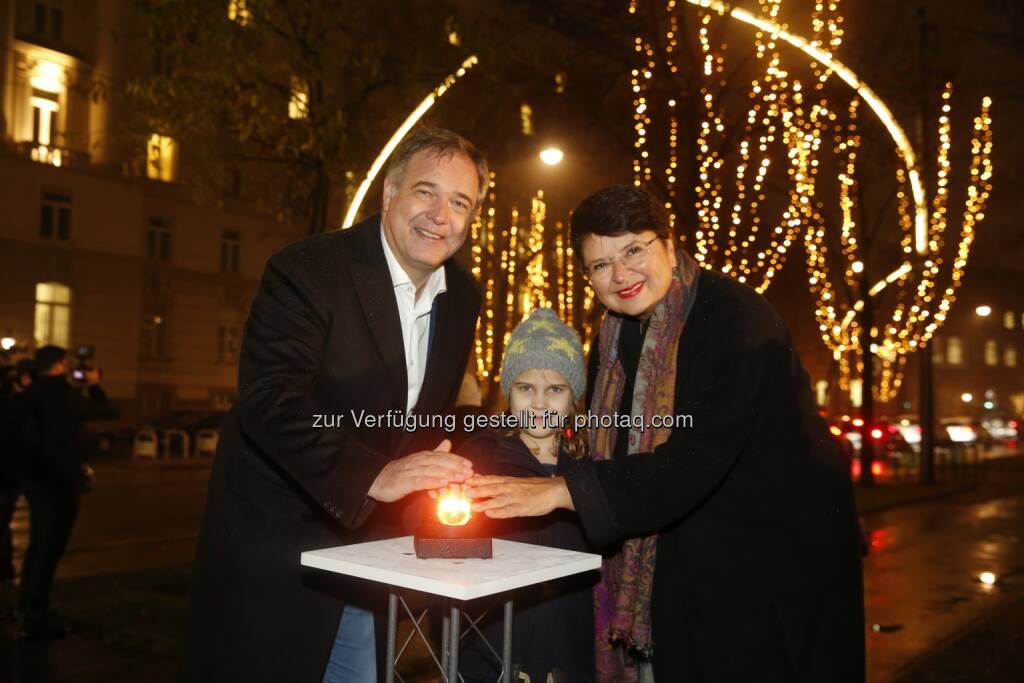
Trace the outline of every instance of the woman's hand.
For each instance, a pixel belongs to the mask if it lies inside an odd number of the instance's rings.
[[[517,477],[495,476],[474,476],[465,482],[466,495],[475,501],[472,508],[474,512],[484,512],[489,518],[500,518],[542,516],[558,508],[575,509],[564,478],[560,477]]]

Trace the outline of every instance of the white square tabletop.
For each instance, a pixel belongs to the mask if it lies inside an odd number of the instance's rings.
[[[474,558],[461,560],[440,558],[420,559],[415,556],[412,535],[383,540],[303,552],[301,558],[301,565],[461,600],[469,600],[601,568],[601,555],[592,554],[497,539],[493,539],[493,557],[489,559]]]

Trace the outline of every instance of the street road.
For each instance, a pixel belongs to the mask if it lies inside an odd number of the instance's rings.
[[[864,521],[873,547],[865,565],[869,683],[885,683],[918,657],[1024,591],[1024,469],[993,469],[973,493],[868,515]],[[85,498],[68,554],[60,565],[59,576],[80,576],[183,563],[192,559],[209,470],[204,466],[148,464],[98,467],[97,488]],[[16,552],[20,555],[27,540],[27,517],[23,502],[15,521]],[[978,580],[983,571],[995,575],[995,585],[989,586]]]

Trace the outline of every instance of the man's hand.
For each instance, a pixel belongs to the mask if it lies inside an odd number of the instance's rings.
[[[451,442],[445,438],[433,451],[421,451],[390,462],[382,469],[368,491],[367,495],[377,501],[388,503],[396,501],[416,491],[441,488],[452,482],[462,482],[472,476],[472,463],[466,459],[451,453]]]
[[[541,516],[549,513],[557,508],[575,510],[570,494],[563,477],[516,477],[494,476],[475,476],[465,483],[466,494],[475,501],[473,505],[473,512],[484,512],[488,517],[500,518]]]

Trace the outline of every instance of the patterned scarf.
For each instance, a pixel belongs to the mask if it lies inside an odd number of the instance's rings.
[[[604,558],[600,583],[594,589],[598,676],[600,681],[632,683],[638,680],[641,663],[653,656],[650,610],[656,555],[657,535],[627,539],[617,554]],[[632,414],[634,420],[641,415],[645,426],[650,425],[652,415],[674,415],[677,349],[685,322],[694,302],[699,265],[684,251],[676,250],[677,266],[668,292],[656,305],[650,317],[634,383]],[[599,332],[599,365],[590,409],[594,415],[612,415],[619,409],[626,377],[618,354],[622,317],[605,313]],[[629,429],[627,454],[648,453],[667,440],[671,428]],[[612,459],[618,429],[613,426],[588,431],[589,452],[595,460]]]

